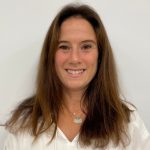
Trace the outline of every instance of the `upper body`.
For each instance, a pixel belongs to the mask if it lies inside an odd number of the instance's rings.
[[[4,146],[4,150],[61,150],[91,150],[95,149],[91,146],[87,147],[83,147],[79,145],[78,141],[79,133],[76,135],[72,141],[69,140],[59,127],[58,126],[56,136],[52,142],[50,143],[49,144],[49,140],[51,137],[51,132],[45,133],[42,134],[35,143],[33,142],[34,138],[33,136],[27,133],[20,133],[16,134],[8,133],[8,136]],[[144,124],[136,110],[132,107],[132,108],[134,111],[131,116],[131,121],[128,128],[128,134],[130,135],[131,141],[129,145],[125,148],[124,149],[127,150],[149,150],[150,146],[150,135],[146,128],[145,128]],[[111,143],[109,143],[109,144],[106,148],[106,150],[124,150],[122,149],[124,148],[120,145],[116,147]]]
[[[149,141],[149,134],[136,112],[129,106],[121,100],[114,60],[112,50],[104,27],[97,13],[87,5],[70,5],[63,8],[54,19],[46,36],[41,55],[37,80],[37,88],[34,96],[24,101],[17,107],[9,121],[6,124],[8,130],[13,133],[8,138],[5,149],[25,150],[26,149],[69,149],[108,149],[122,149],[123,147],[127,149],[139,149],[148,147]],[[32,143],[34,139],[34,145]]]

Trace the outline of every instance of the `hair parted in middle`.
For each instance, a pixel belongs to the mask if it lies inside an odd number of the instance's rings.
[[[40,134],[49,130],[52,124],[56,125],[55,126],[54,132],[52,137],[52,141],[55,136],[57,127],[58,116],[59,112],[62,107],[63,103],[63,95],[62,84],[57,75],[55,68],[55,55],[58,45],[60,33],[60,29],[63,22],[68,19],[72,17],[80,17],[88,21],[94,29],[97,40],[98,52],[98,60],[97,71],[94,77],[88,86],[83,95],[81,103],[87,109],[85,121],[83,123],[80,130],[79,141],[82,145],[88,146],[92,144],[96,147],[106,147],[111,140],[117,145],[121,142],[125,146],[126,142],[128,138],[126,131],[127,125],[130,120],[130,111],[126,105],[120,98],[120,96],[117,76],[112,50],[105,29],[101,20],[98,14],[92,8],[87,5],[74,4],[70,4],[61,9],[60,11],[54,19],[48,31],[44,42],[40,59],[37,81],[37,87],[35,95],[21,103],[18,107],[14,112],[11,119],[7,123],[9,127],[13,127],[18,120],[21,121],[19,130],[23,129],[27,129],[31,130],[36,139]]]

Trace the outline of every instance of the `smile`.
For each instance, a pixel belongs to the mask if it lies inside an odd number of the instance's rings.
[[[77,70],[70,69],[66,69],[67,73],[71,74],[72,75],[78,75],[82,74],[85,70],[86,69],[77,69],[79,70],[75,69]]]

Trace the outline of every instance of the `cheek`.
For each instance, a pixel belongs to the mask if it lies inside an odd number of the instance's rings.
[[[92,76],[94,76],[96,74],[98,65],[98,57],[97,56],[89,58],[89,62],[90,70],[89,70]]]
[[[96,66],[97,68],[98,60],[98,55],[96,54],[92,54],[94,55],[89,55],[91,56],[87,57],[86,62],[92,67],[93,67],[94,70]]]
[[[65,59],[64,55],[60,54],[62,53],[57,52],[55,56],[55,65],[56,69],[63,65],[65,61]]]

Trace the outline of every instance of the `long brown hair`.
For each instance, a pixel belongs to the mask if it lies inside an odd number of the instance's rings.
[[[48,131],[53,123],[55,126],[53,134],[51,141],[55,136],[57,127],[58,115],[63,103],[62,96],[62,85],[56,73],[54,62],[55,54],[58,45],[58,41],[59,37],[61,24],[68,18],[77,16],[81,17],[89,22],[92,26],[95,32],[97,39],[99,54],[97,71],[95,76],[90,83],[83,96],[83,103],[87,109],[85,121],[83,123],[80,130],[79,142],[83,145],[88,146],[94,144],[95,147],[103,147],[107,146],[110,141],[117,145],[121,143],[125,146],[127,140],[128,142],[127,129],[128,124],[130,121],[130,109],[126,105],[120,98],[119,94],[119,89],[115,65],[111,47],[105,29],[99,16],[92,8],[86,5],[71,4],[64,7],[57,15],[54,19],[48,31],[44,42],[40,59],[37,80],[37,88],[36,92],[34,96],[23,101],[14,111],[11,117],[6,124],[8,129],[16,129],[19,131],[25,130],[31,131],[35,139],[42,133]]]

